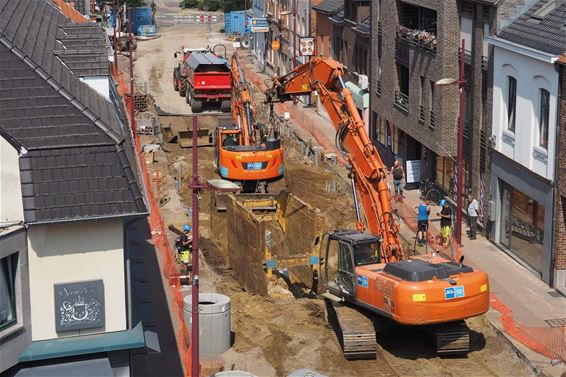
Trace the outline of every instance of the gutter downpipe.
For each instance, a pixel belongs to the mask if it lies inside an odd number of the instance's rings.
[[[557,227],[556,223],[557,219],[557,210],[556,205],[559,198],[558,191],[558,167],[556,161],[556,157],[559,145],[560,129],[560,119],[561,97],[561,88],[564,77],[563,76],[563,69],[560,68],[561,63],[555,61],[555,68],[558,72],[559,77],[558,84],[556,114],[555,141],[554,171],[553,194],[553,217],[552,230],[551,253],[555,252],[555,246],[557,243]],[[549,285],[550,287],[554,287],[555,263],[555,258],[551,257],[550,262]]]

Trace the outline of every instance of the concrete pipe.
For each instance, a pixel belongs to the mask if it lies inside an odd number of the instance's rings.
[[[231,338],[231,317],[230,298],[224,295],[213,293],[200,293],[199,296],[199,354],[202,356],[213,356],[218,355],[226,351],[230,348]],[[188,295],[184,297],[184,317],[186,325],[190,330],[192,322],[192,295]]]

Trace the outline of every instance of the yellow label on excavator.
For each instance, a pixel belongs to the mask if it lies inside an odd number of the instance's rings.
[[[267,154],[267,158],[269,159],[273,158],[273,155],[271,154]]]
[[[307,91],[308,89],[308,84],[304,83],[302,85],[302,90]]]
[[[236,158],[238,160],[242,160],[242,155],[237,155]]]
[[[420,294],[413,294],[412,298],[413,300],[413,302],[422,302],[426,301],[426,294],[422,294],[422,293]]]
[[[480,287],[480,292],[482,292],[482,293],[487,291],[488,287],[488,285],[486,284],[482,284]]]

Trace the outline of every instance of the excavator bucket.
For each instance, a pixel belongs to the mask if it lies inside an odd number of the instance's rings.
[[[185,148],[193,148],[193,130],[180,130],[178,136],[177,141],[180,147]],[[212,146],[212,136],[209,129],[197,129],[197,146],[199,147]]]
[[[177,140],[177,135],[175,135],[172,129],[169,125],[161,125],[161,130],[162,138],[163,142],[170,143],[175,143]]]

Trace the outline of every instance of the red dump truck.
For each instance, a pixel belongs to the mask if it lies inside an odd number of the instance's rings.
[[[213,104],[219,106],[222,112],[229,112],[231,109],[231,71],[227,64],[226,60],[207,50],[203,49],[183,50],[183,57],[173,72],[173,82],[174,90],[178,91],[180,95],[186,98],[186,102],[190,105],[193,113],[197,113],[202,112],[206,104]],[[176,59],[179,53],[175,53]]]

